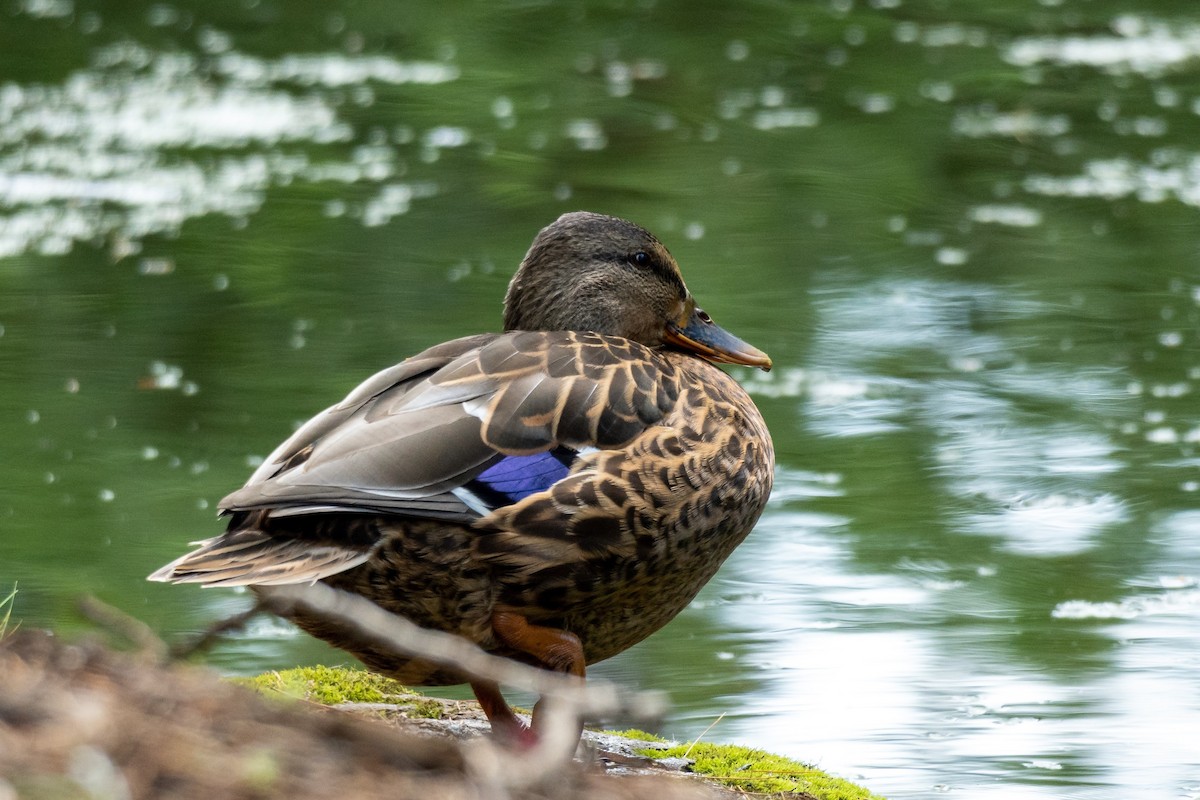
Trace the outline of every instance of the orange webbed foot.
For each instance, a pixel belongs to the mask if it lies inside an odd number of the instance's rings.
[[[546,669],[584,679],[586,670],[586,663],[581,641],[577,636],[564,630],[531,624],[522,614],[506,610],[498,610],[493,613],[492,626],[498,640],[509,648],[528,654]],[[494,734],[503,741],[516,744],[521,749],[532,747],[538,743],[545,728],[545,701],[539,701],[534,708],[531,727],[527,725],[514,714],[495,683],[473,683],[472,688],[491,724]],[[581,720],[575,731],[576,741],[582,732]]]

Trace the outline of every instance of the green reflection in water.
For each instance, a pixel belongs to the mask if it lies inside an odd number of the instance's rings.
[[[1200,716],[1194,682],[1200,551],[1196,520],[1197,344],[1195,103],[1200,91],[1191,3],[559,4],[113,4],[79,2],[13,3],[0,25],[0,590],[19,579],[16,614],[28,624],[77,629],[71,598],[91,590],[173,636],[202,627],[246,598],[146,584],[142,577],[193,540],[217,532],[213,506],[298,422],[340,397],[363,376],[437,341],[498,326],[503,287],[535,231],[563,211],[583,207],[628,216],[656,231],[676,254],[698,299],[722,324],[771,353],[779,367],[768,377],[745,374],[774,432],[781,468],[777,497],[757,533],[689,610],[664,632],[594,672],[628,684],[669,689],[677,706],[667,730],[693,736],[726,710],[725,733],[856,775],[890,797],[923,796],[940,784],[972,798],[1018,787],[1030,796],[1196,793],[1200,767],[1183,745]],[[340,656],[267,623],[215,651],[213,663],[238,673]]]

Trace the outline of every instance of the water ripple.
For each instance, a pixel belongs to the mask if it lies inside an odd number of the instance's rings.
[[[1044,63],[1066,66],[1079,65],[1099,68],[1114,74],[1133,73],[1156,76],[1200,57],[1200,25],[1180,26],[1128,14],[1117,17],[1112,25],[1114,35],[1025,37],[1018,38],[1006,48],[1004,58],[1017,66],[1029,66]]]
[[[1062,555],[1083,552],[1094,545],[1096,535],[1105,528],[1127,520],[1129,514],[1128,505],[1112,494],[1080,495],[1050,493],[1020,497],[989,512],[964,515],[963,522],[969,530],[983,534],[1003,537],[1005,550],[1026,555]]]
[[[1200,590],[1190,590],[1154,595],[1135,595],[1116,601],[1094,602],[1079,600],[1064,601],[1054,608],[1052,616],[1057,619],[1131,620],[1149,616],[1178,615],[1193,617],[1200,615]]]
[[[57,85],[0,85],[0,258],[30,252],[65,254],[78,242],[114,237],[114,258],[138,251],[136,240],[151,234],[177,232],[186,221],[212,212],[241,220],[260,209],[267,189],[299,180],[382,183],[400,172],[392,148],[356,146],[345,160],[313,162],[308,155],[281,152],[280,145],[347,143],[356,137],[352,126],[340,118],[331,91],[351,84],[366,89],[370,83],[434,84],[456,79],[457,68],[440,64],[404,62],[385,56],[355,56],[335,53],[293,54],[272,61],[228,50],[211,59],[184,52],[158,52],[128,40],[96,50],[90,68],[74,72]],[[373,226],[407,211],[412,200],[437,193],[432,183],[391,183],[355,214]],[[435,128],[425,136],[426,150],[457,146],[471,137],[463,129]],[[304,94],[276,86],[288,83],[308,89]]]

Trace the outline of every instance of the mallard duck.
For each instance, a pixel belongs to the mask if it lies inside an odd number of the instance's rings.
[[[713,362],[771,368],[769,356],[720,328],[694,301],[672,256],[656,237],[633,222],[594,213],[566,213],[538,234],[507,289],[503,332],[469,336],[435,346],[373,376],[285,440],[239,489],[220,501],[228,530],[149,576],[151,580],[219,586],[263,586],[320,581],[363,597],[422,626],[458,634],[493,653],[582,678],[586,666],[622,652],[665,625],[684,608],[755,525],[771,490],[775,454],[766,424],[747,393]],[[352,653],[371,669],[413,685],[464,683],[452,670],[378,651],[322,620],[298,615],[299,627]],[[531,730],[514,715],[495,684],[471,684],[497,735],[536,741],[537,712]]]

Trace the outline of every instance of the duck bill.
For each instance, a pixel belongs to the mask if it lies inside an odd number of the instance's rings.
[[[696,353],[709,361],[750,366],[769,371],[773,365],[771,359],[763,352],[728,332],[715,323],[704,311],[695,306],[681,324],[667,324],[664,339],[679,348]]]

